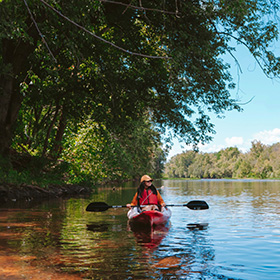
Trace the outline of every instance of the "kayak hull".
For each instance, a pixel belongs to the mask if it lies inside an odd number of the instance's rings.
[[[135,207],[130,210],[129,211],[127,215],[129,219],[129,222],[134,224],[135,225],[144,226],[148,226],[152,227],[153,226],[162,225],[166,224],[169,220],[171,216],[171,212],[170,209],[166,209],[165,207],[163,211],[160,211],[153,210],[138,212],[138,209]]]

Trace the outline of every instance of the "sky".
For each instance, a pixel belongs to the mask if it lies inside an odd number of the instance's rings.
[[[225,59],[230,63],[231,67],[230,73],[233,75],[234,81],[237,85],[235,89],[230,92],[232,97],[239,100],[238,104],[243,104],[243,112],[231,111],[225,112],[223,119],[219,119],[215,115],[211,115],[211,119],[215,127],[216,134],[212,135],[213,139],[210,143],[203,146],[199,144],[199,151],[204,152],[216,152],[229,147],[236,147],[243,152],[249,151],[251,147],[251,142],[255,140],[260,141],[265,145],[269,145],[280,142],[280,79],[269,79],[262,71],[251,55],[244,49],[241,48],[235,53],[241,67],[242,73],[237,74],[238,69],[234,61],[228,57]],[[168,156],[168,160],[173,156],[187,150],[192,149],[174,140],[174,144]],[[280,50],[280,42],[279,47],[275,48],[276,52]]]

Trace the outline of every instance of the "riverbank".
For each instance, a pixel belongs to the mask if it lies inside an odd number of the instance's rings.
[[[19,185],[8,183],[0,183],[0,202],[1,204],[13,201],[13,202],[18,201],[30,201],[38,199],[47,199],[63,197],[67,197],[81,195],[88,195],[94,190],[90,187],[76,185],[70,185],[66,184],[62,185],[49,185],[48,187],[44,188],[34,185],[23,184]]]

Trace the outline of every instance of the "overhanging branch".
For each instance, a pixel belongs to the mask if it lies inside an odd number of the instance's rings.
[[[101,41],[114,47],[115,48],[120,50],[131,55],[139,56],[147,58],[156,59],[171,59],[171,57],[165,56],[155,56],[147,55],[135,52],[130,51],[123,48],[113,43],[108,41],[103,38],[98,36],[92,32],[88,30],[84,27],[73,21],[67,17],[50,5],[43,0],[40,0],[42,3],[51,9],[60,16],[67,20],[68,21],[72,24],[81,29],[92,36]]]
[[[108,0],[98,0],[98,1],[106,3],[121,5],[126,7],[127,8],[131,8],[136,10],[149,11],[153,11],[162,13],[166,14],[170,14],[177,15],[178,13],[177,4],[177,0],[176,3],[176,7],[177,11],[176,12],[172,12],[164,10],[150,8],[146,8],[141,5],[142,6],[137,6],[129,4],[127,4],[120,2]]]
[[[47,48],[54,61],[57,62],[57,61],[50,49],[45,39],[43,34],[41,32],[37,24],[37,23],[34,18],[32,13],[31,12],[27,3],[25,0],[23,0],[27,8],[28,12],[29,13],[32,20],[41,38],[43,42]]]

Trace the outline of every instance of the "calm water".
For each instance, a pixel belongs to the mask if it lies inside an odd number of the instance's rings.
[[[153,233],[145,232],[132,232],[128,225],[125,208],[111,209],[101,213],[85,212],[86,205],[94,201],[103,201],[111,205],[124,205],[131,201],[136,189],[135,185],[121,185],[114,188],[100,188],[89,198],[48,201],[37,205],[5,205],[0,208],[0,280],[40,279],[174,279],[269,279],[280,279],[280,181],[237,181],[223,180],[179,181],[166,180],[154,183],[158,187],[164,185],[161,192],[167,204],[183,204],[195,199],[205,200],[210,206],[210,210],[194,211],[184,207],[172,207],[171,223],[167,227],[156,229]],[[205,225],[195,229],[189,229],[188,224]]]

